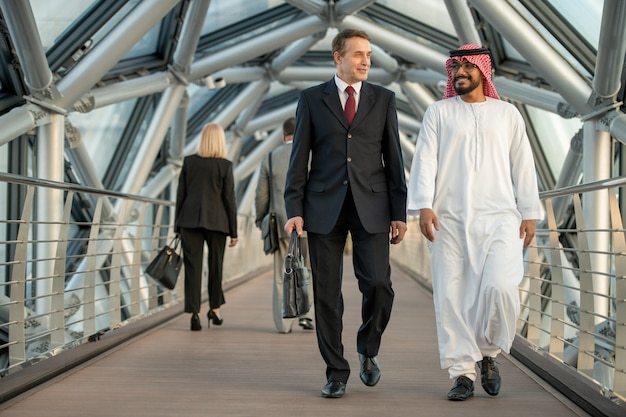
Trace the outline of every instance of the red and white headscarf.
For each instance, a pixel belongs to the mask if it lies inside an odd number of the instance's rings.
[[[456,50],[450,52],[450,57],[446,62],[446,68],[448,76],[446,90],[443,96],[444,99],[453,97],[457,95],[454,89],[452,71],[452,64],[456,61],[461,62],[465,60],[476,65],[483,75],[483,87],[484,95],[496,99],[500,98],[492,81],[492,65],[489,50],[478,45],[472,44],[464,44]]]

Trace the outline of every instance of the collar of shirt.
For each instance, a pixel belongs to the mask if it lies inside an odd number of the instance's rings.
[[[343,108],[345,108],[345,104],[347,100],[347,94],[344,90],[349,84],[342,80],[336,75],[334,77],[335,83],[337,87],[340,100]],[[360,96],[360,91],[362,86],[362,81],[351,85],[354,88],[355,92],[354,96],[356,105],[355,109],[358,109],[358,107]]]

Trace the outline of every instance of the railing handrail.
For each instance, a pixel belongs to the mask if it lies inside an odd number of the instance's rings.
[[[550,198],[566,196],[573,194],[600,190],[618,186],[626,186],[626,176],[622,176],[620,177],[596,181],[588,183],[570,186],[548,191],[544,191],[539,193],[541,199],[544,200]]]
[[[136,201],[160,205],[172,206],[175,204],[173,201],[148,197],[109,190],[106,190],[88,186],[77,184],[62,182],[7,173],[0,173],[0,182],[15,183],[25,185],[31,185],[40,186],[68,191],[83,192],[118,198],[123,198]]]

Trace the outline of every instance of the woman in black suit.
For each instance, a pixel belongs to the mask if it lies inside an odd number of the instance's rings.
[[[185,157],[179,179],[176,206],[175,232],[181,237],[185,269],[185,313],[191,313],[191,330],[201,330],[199,314],[201,304],[202,262],[204,243],[208,245],[208,289],[209,299],[208,324],[221,325],[223,321],[219,313],[220,306],[225,303],[222,287],[223,261],[227,235],[231,237],[228,247],[234,247],[237,243],[237,213],[232,162],[226,159],[226,147],[224,131],[218,124],[208,123],[203,128],[197,154]]]

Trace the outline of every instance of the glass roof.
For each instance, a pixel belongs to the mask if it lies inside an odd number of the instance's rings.
[[[566,21],[588,42],[597,50],[599,38],[602,13],[604,0],[590,0],[575,2],[575,8],[570,0],[547,0],[558,12],[562,17]]]
[[[385,6],[394,11],[411,19],[442,31],[451,36],[456,36],[455,30],[446,8],[444,1],[436,1],[408,2],[404,0],[382,0],[375,3]]]
[[[254,16],[264,11],[285,3],[280,0],[257,0],[253,1],[245,0],[212,0],[202,28],[202,35],[219,30],[227,26]]]
[[[48,0],[30,0],[32,11],[39,31],[40,37],[44,50],[49,49],[63,32],[82,14],[94,3],[87,0],[69,0],[61,2],[57,2]]]

